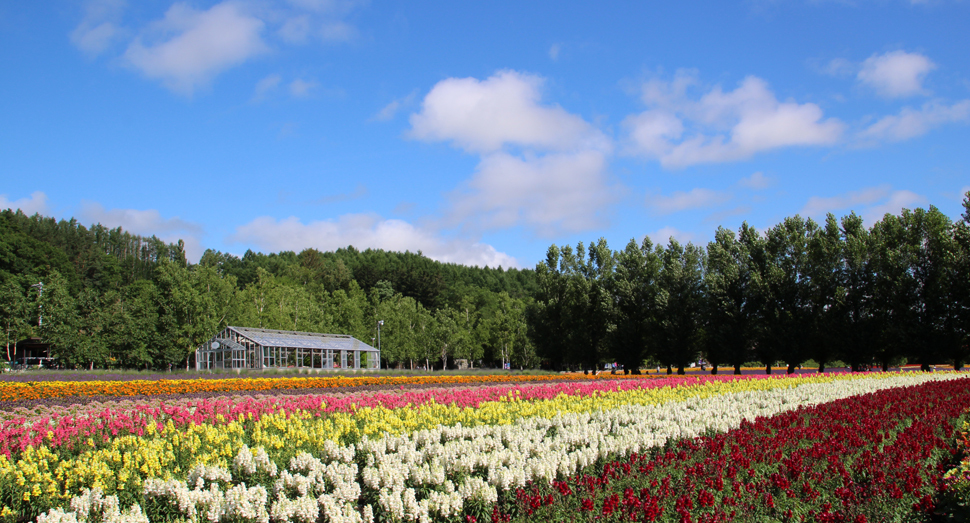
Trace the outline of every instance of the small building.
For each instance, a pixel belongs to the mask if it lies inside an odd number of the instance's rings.
[[[299,368],[338,370],[345,369],[367,369],[376,370],[380,368],[380,351],[373,347],[349,335],[313,333],[229,326],[199,347],[196,352],[196,370],[227,369],[248,369]]]
[[[12,358],[9,363],[15,368],[56,368],[56,362],[51,356],[50,352],[52,344],[43,342],[41,338],[37,337],[30,337],[19,341],[13,345],[13,353],[8,355]]]

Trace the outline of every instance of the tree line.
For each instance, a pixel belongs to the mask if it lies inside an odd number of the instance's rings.
[[[168,368],[191,365],[196,347],[228,325],[287,330],[349,334],[368,343],[381,344],[384,367],[427,368],[454,366],[456,360],[465,360],[471,365],[508,365],[520,368],[536,367],[539,362],[526,335],[525,312],[531,301],[535,272],[528,270],[470,267],[436,262],[417,253],[347,248],[325,253],[314,249],[265,255],[248,251],[241,257],[208,250],[197,264],[186,263],[182,242],[171,244],[96,225],[88,229],[73,220],[63,221],[6,210],[0,213],[0,325],[3,329],[7,360],[17,360],[16,341],[35,336],[51,344],[51,356],[66,367]]]
[[[678,373],[699,359],[738,371],[743,364],[760,361],[768,371],[780,362],[790,372],[808,361],[824,366],[839,359],[857,370],[873,364],[887,368],[904,360],[925,365],[947,361],[959,368],[967,361],[970,324],[970,192],[962,219],[955,222],[933,207],[888,214],[868,228],[856,213],[818,223],[795,215],[762,232],[744,224],[736,232],[720,227],[707,245],[629,241],[623,250],[612,251],[603,239],[587,245],[549,247],[546,259],[533,270],[470,267],[436,262],[419,253],[348,249],[263,254],[248,251],[241,257],[209,249],[196,264],[187,263],[182,242],[171,244],[122,231],[6,210],[0,213],[0,319],[8,361],[17,359],[16,342],[31,336],[51,343],[51,356],[67,367],[165,368],[191,365],[195,348],[227,325],[348,334],[381,347],[384,367],[443,368],[463,359],[471,365],[589,369],[614,361],[631,370],[658,364]]]
[[[671,240],[665,245],[653,245],[648,237],[640,243],[631,240],[622,251],[611,251],[605,240],[574,247],[553,245],[536,269],[537,289],[526,320],[539,357],[552,368],[590,368],[605,360],[618,362],[628,369],[639,369],[646,361],[680,373],[692,363],[705,358],[715,374],[722,364],[739,373],[743,363],[760,362],[769,374],[780,361],[789,373],[810,360],[823,372],[827,363],[840,360],[856,371],[875,364],[884,370],[903,361],[919,363],[926,370],[931,364],[949,362],[958,370],[967,362],[970,325],[970,196],[967,192],[963,204],[966,211],[956,223],[933,207],[888,214],[868,228],[856,213],[838,219],[830,213],[822,224],[795,215],[762,233],[744,223],[737,232],[720,227],[706,247]]]

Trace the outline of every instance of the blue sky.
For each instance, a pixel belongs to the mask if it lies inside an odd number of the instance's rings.
[[[534,267],[551,245],[606,238],[615,250],[644,237],[707,243],[719,225],[735,229],[744,221],[763,230],[796,213],[817,219],[856,211],[871,223],[885,213],[933,205],[957,219],[962,193],[970,189],[970,2],[934,0],[635,2],[384,2],[375,0],[57,1],[0,4],[0,206],[125,229],[171,241],[183,237],[193,261],[208,247],[231,253],[354,247],[419,251],[438,260],[476,265]]]

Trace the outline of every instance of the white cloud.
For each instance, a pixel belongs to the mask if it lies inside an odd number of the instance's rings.
[[[381,109],[376,115],[371,118],[372,121],[389,121],[395,117],[398,113],[401,110],[412,105],[417,93],[416,91],[403,98],[398,98],[393,100]]]
[[[388,121],[394,118],[394,117],[402,107],[402,101],[399,99],[395,99],[380,110],[372,119],[378,121]]]
[[[891,193],[891,187],[886,185],[872,187],[857,191],[848,192],[840,195],[825,198],[814,196],[810,198],[799,214],[804,216],[815,217],[822,216],[830,212],[846,210],[853,210],[852,207],[866,206],[885,198]]]
[[[128,62],[150,78],[160,79],[166,87],[181,94],[190,95],[196,90],[209,84],[215,76],[260,54],[267,52],[268,48],[261,36],[265,24],[259,19],[247,13],[241,5],[230,0],[218,4],[205,11],[198,11],[184,3],[176,3],[166,13],[164,19],[154,23],[130,44],[124,56]]]
[[[928,73],[937,66],[925,56],[918,53],[909,53],[900,50],[890,52],[880,55],[874,55],[865,60],[857,76],[858,80],[872,88],[881,96],[888,98],[895,98],[926,94],[923,85],[923,81]]]
[[[543,80],[539,76],[505,70],[483,81],[473,78],[450,78],[437,83],[423,100],[420,112],[411,115],[410,120],[412,127],[409,137],[426,141],[451,141],[458,147],[471,152],[485,153],[497,151],[507,145],[555,150],[564,150],[592,147],[609,149],[608,139],[580,117],[569,113],[560,107],[540,104]]]
[[[323,24],[320,30],[320,36],[324,41],[339,42],[353,40],[357,35],[357,31],[355,27],[343,21],[331,21]]]
[[[156,236],[167,243],[176,243],[179,239],[183,240],[187,259],[193,262],[199,260],[204,251],[200,239],[203,229],[200,225],[177,217],[173,218],[162,218],[160,212],[154,209],[143,210],[131,209],[105,209],[100,203],[83,201],[79,214],[79,219],[93,223],[98,223],[110,228],[122,227],[127,232],[143,236]]]
[[[357,8],[368,3],[367,0],[287,0],[288,3],[299,9],[321,14],[333,16],[338,16],[345,15]]]
[[[907,190],[900,190],[892,193],[887,200],[879,204],[866,209],[862,213],[866,223],[870,224],[881,219],[886,213],[899,215],[904,208],[911,209],[917,206],[929,204],[926,197]]]
[[[754,190],[763,190],[773,185],[775,181],[773,178],[765,176],[762,172],[759,171],[746,178],[741,179],[738,183],[739,186]]]
[[[857,138],[864,144],[871,144],[879,142],[896,142],[920,136],[939,126],[949,123],[970,121],[970,100],[964,100],[950,105],[935,101],[926,103],[918,110],[907,107],[902,109],[899,114],[886,116],[880,119],[861,132]]]
[[[852,62],[843,58],[835,58],[825,65],[820,71],[831,76],[842,77],[850,76],[858,71],[859,67]]]
[[[351,246],[360,249],[371,248],[402,252],[408,250],[412,252],[422,251],[427,257],[444,262],[495,267],[518,267],[514,258],[486,244],[459,239],[447,239],[402,220],[384,219],[372,214],[347,214],[335,220],[315,221],[304,224],[295,216],[280,221],[270,217],[261,217],[237,228],[230,241],[255,245],[260,249],[272,252],[289,250],[298,252],[310,247],[325,251]]]
[[[277,89],[283,78],[278,74],[271,74],[259,80],[255,86],[253,100],[256,101],[260,101],[266,98],[269,94]]]
[[[671,237],[683,245],[694,240],[696,236],[692,233],[680,230],[674,227],[668,226],[660,229],[654,232],[647,234],[655,245],[668,246]]]
[[[587,150],[574,153],[560,153],[537,156],[520,157],[503,152],[494,153],[483,157],[473,178],[459,190],[449,195],[451,204],[450,217],[455,222],[466,224],[466,229],[478,230],[502,229],[525,225],[545,237],[553,236],[560,231],[577,232],[604,225],[606,219],[602,213],[617,197],[615,190],[609,187],[605,178],[606,157],[602,152]]]
[[[558,61],[559,56],[561,52],[562,48],[561,44],[557,43],[551,46],[548,53],[550,58],[554,61]]]
[[[318,86],[318,83],[314,81],[305,81],[301,79],[296,79],[290,83],[289,88],[291,96],[301,98],[309,96],[310,92]]]
[[[724,92],[719,85],[694,99],[687,92],[697,83],[696,74],[680,71],[671,82],[652,80],[643,85],[643,101],[649,106],[647,111],[627,118],[623,124],[628,133],[631,152],[658,159],[663,166],[677,168],[703,163],[714,163],[742,160],[761,152],[784,147],[834,144],[841,136],[845,125],[835,118],[824,119],[821,108],[811,103],[779,102],[763,79],[751,76],[745,78],[734,91]]]
[[[97,56],[106,50],[114,40],[118,39],[124,32],[119,25],[120,19],[125,6],[125,0],[90,0],[84,4],[84,15],[80,24],[71,32],[70,37],[72,43],[84,52],[90,56]]]
[[[881,218],[887,213],[897,214],[904,208],[912,208],[913,206],[926,204],[928,199],[909,190],[894,190],[888,185],[864,188],[859,191],[852,191],[831,197],[811,197],[799,214],[809,217],[820,218],[830,212],[834,214],[847,214],[853,211],[862,216],[865,222],[870,225]]]
[[[687,210],[716,206],[725,202],[730,199],[730,194],[703,188],[695,188],[687,192],[677,191],[668,197],[658,194],[648,196],[646,202],[647,206],[654,214],[665,215]]]
[[[616,189],[609,186],[606,173],[608,156],[612,149],[611,141],[600,131],[581,118],[557,106],[543,104],[541,98],[542,77],[512,71],[502,71],[485,80],[451,78],[438,82],[424,98],[420,112],[411,115],[409,137],[427,141],[448,141],[457,147],[482,156],[473,177],[450,196],[449,218],[469,229],[508,228],[523,224],[545,236],[560,230],[575,232],[603,224],[602,210],[616,199]]]
[[[28,197],[21,198],[17,200],[9,200],[6,194],[0,194],[0,210],[5,209],[20,210],[26,215],[31,216],[35,214],[48,215],[49,211],[46,193],[39,191],[35,191]]]
[[[305,14],[288,18],[279,29],[278,33],[283,40],[295,44],[301,44],[306,43],[311,32],[311,23],[310,16]]]

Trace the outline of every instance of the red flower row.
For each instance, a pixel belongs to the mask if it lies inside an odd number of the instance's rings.
[[[663,450],[605,464],[594,474],[589,473],[548,485],[535,485],[519,491],[516,499],[503,502],[493,512],[492,521],[547,520],[668,521],[684,523],[753,520],[838,522],[909,521],[934,510],[933,495],[945,487],[940,478],[955,453],[955,427],[970,403],[970,380],[955,380],[887,390],[746,422],[728,433],[681,441]]]

